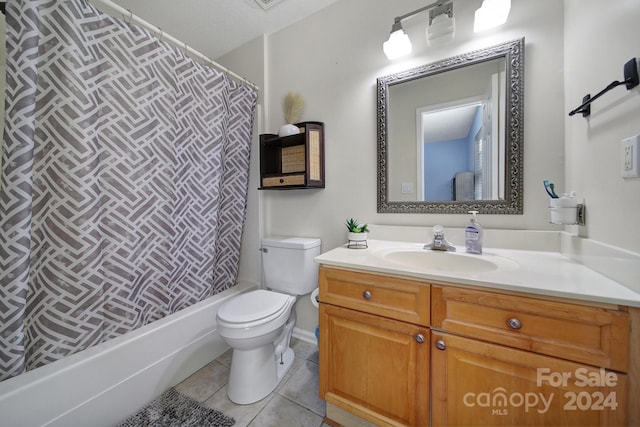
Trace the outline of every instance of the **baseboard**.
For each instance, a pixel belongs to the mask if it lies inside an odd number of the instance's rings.
[[[327,401],[326,408],[326,414],[325,423],[335,427],[338,426],[361,427],[376,427],[376,425],[353,414]]]
[[[294,327],[293,333],[293,337],[305,342],[313,345],[317,345],[317,340],[315,335],[316,334],[309,331],[302,329]]]

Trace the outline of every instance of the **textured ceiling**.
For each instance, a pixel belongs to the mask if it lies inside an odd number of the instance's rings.
[[[267,9],[278,3],[283,0],[255,0],[263,9]]]
[[[154,0],[112,0],[117,4],[129,10],[133,13],[211,58],[216,58],[262,35],[276,31],[308,16],[338,0]],[[109,12],[98,0],[90,0],[97,8]]]

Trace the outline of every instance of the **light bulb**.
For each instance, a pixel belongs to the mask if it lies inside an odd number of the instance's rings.
[[[383,50],[385,54],[389,60],[393,60],[399,57],[409,54],[412,50],[412,46],[408,36],[402,28],[401,28],[391,33],[389,39],[383,43]]]
[[[504,24],[508,17],[511,5],[511,0],[484,0],[481,7],[475,12],[474,25],[474,32],[479,32]]]

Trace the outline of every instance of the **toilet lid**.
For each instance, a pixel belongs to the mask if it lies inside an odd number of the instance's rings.
[[[233,298],[221,306],[218,312],[219,319],[229,323],[243,323],[254,322],[269,318],[280,314],[282,310],[286,309],[291,298],[290,296],[275,292],[264,290],[256,290],[250,292],[244,293]]]

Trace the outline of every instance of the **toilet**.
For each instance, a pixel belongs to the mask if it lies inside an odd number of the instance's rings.
[[[232,298],[221,306],[217,314],[218,331],[223,340],[233,349],[228,389],[228,398],[236,404],[249,404],[261,400],[274,390],[293,363],[294,354],[290,346],[290,340],[296,317],[294,307],[297,297],[311,293],[318,285],[318,267],[313,258],[320,254],[321,240],[316,238],[290,237],[275,237],[263,237],[261,246],[263,270],[267,289],[261,289],[241,294]]]

